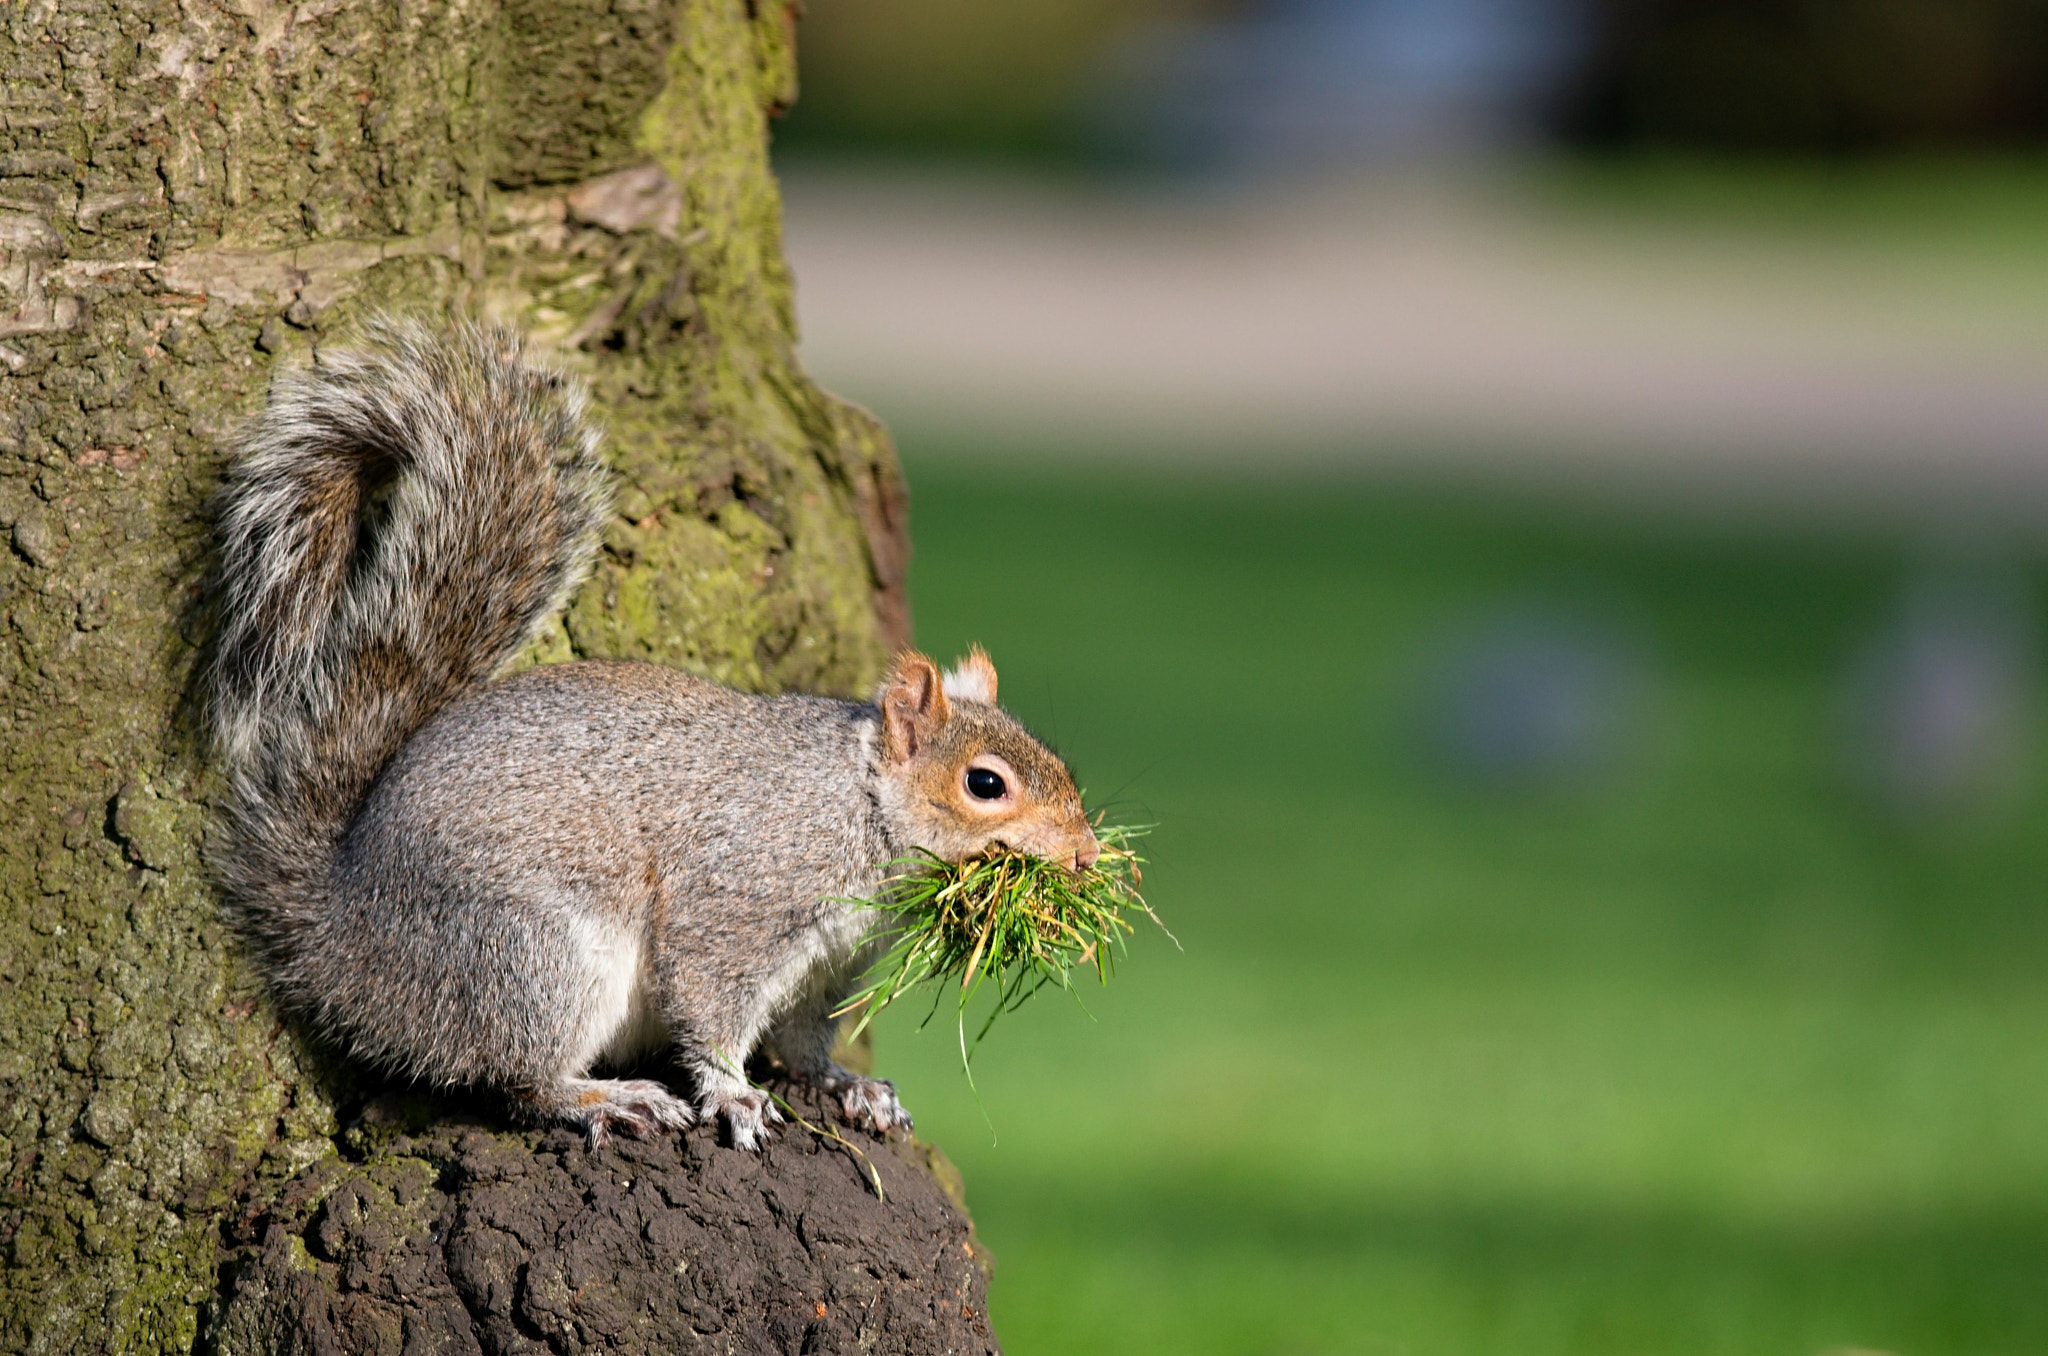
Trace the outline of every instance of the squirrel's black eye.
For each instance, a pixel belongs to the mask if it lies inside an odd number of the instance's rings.
[[[1006,793],[1007,789],[1003,776],[983,768],[973,768],[966,773],[966,784],[969,791],[976,799],[989,800],[1001,799]]]

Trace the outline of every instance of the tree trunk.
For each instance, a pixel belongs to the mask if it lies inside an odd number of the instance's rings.
[[[305,0],[33,0],[0,8],[0,519],[12,546],[0,563],[0,803],[5,809],[0,875],[0,1349],[37,1351],[990,1349],[966,1217],[940,1193],[944,1164],[914,1146],[788,1133],[760,1159],[716,1147],[706,1132],[587,1153],[571,1135],[514,1129],[496,1109],[362,1087],[280,1025],[223,925],[199,858],[211,784],[190,718],[189,673],[204,638],[205,500],[220,471],[222,434],[260,405],[273,366],[303,361],[372,311],[493,315],[531,330],[592,383],[621,490],[600,568],[535,658],[640,655],[752,687],[860,691],[906,635],[904,495],[887,439],[864,413],[821,394],[798,368],[765,120],[794,93],[790,13],[733,0]]]

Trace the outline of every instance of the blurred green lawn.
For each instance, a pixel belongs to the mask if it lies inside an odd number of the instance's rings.
[[[1173,481],[1076,469],[984,470],[912,447],[919,642],[945,659],[979,639],[997,658],[1004,702],[1050,736],[1118,819],[1157,822],[1147,891],[1186,948],[1141,934],[1126,968],[1081,1011],[1051,995],[999,1023],[974,1063],[984,1114],[961,1076],[951,1025],[889,1013],[879,1048],[926,1134],[958,1161],[996,1270],[991,1310],[1012,1353],[1788,1353],[1867,1348],[1917,1355],[2048,1352],[2048,813],[2037,794],[1997,823],[1900,829],[1841,790],[1831,743],[1833,685],[1896,595],[1905,553],[1880,541],[1715,533],[1401,487]],[[1653,736],[1629,776],[1567,795],[1480,796],[1424,774],[1400,733],[1419,654],[1459,615],[1553,585],[1597,595],[1641,624],[1662,678]]]

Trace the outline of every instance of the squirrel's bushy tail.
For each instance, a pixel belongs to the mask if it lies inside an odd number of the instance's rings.
[[[381,321],[361,350],[323,355],[318,367],[280,377],[265,411],[241,433],[216,506],[221,552],[215,595],[218,620],[205,691],[215,754],[230,783],[224,838],[214,856],[223,881],[261,945],[286,947],[297,926],[312,920],[336,840],[382,767],[416,729],[446,703],[484,682],[521,649],[589,569],[610,496],[579,384],[527,361],[514,333],[470,325],[439,336],[413,323]]]

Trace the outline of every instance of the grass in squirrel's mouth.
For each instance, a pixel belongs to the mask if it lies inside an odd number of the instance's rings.
[[[1086,967],[1105,983],[1135,926],[1128,915],[1141,913],[1166,930],[1140,893],[1143,860],[1131,846],[1147,829],[1097,826],[1101,855],[1094,865],[1076,872],[1047,859],[1002,851],[951,864],[920,848],[890,864],[890,874],[873,899],[855,901],[884,915],[875,935],[894,938],[890,950],[871,968],[872,982],[845,1002],[836,1015],[860,1013],[849,1040],[906,991],[928,979],[958,977],[959,1030],[963,1065],[997,1018],[1050,984],[1072,991],[1072,972]],[[993,984],[996,1003],[971,1042],[964,1033],[967,1006],[985,984]],[[946,991],[941,988],[925,1021],[935,1015]]]

